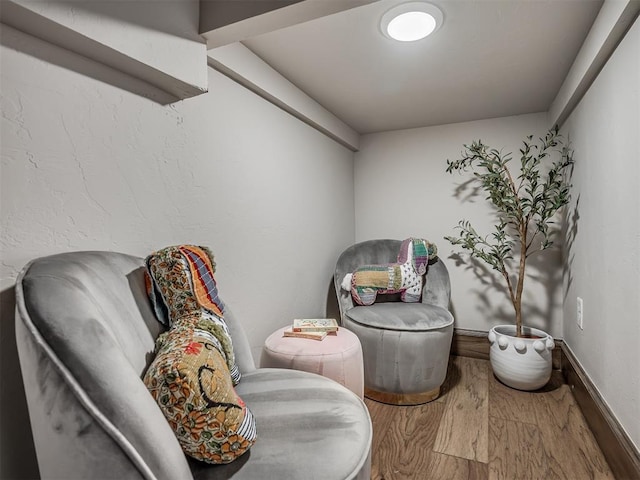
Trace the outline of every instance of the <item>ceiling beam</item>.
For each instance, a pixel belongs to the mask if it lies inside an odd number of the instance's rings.
[[[552,125],[562,125],[580,101],[639,14],[640,10],[640,0],[605,0],[585,40],[556,96],[549,109],[549,120]]]
[[[211,49],[241,41],[245,39],[329,15],[374,2],[379,0],[200,0],[200,34],[206,39],[207,49]]]

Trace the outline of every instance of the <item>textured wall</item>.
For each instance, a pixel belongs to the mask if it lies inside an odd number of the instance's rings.
[[[15,411],[24,411],[11,389],[18,393],[17,359],[4,344],[12,342],[11,289],[19,269],[32,258],[64,251],[99,249],[114,250],[143,256],[168,244],[191,242],[211,246],[217,258],[219,284],[222,296],[246,325],[255,354],[268,334],[297,316],[324,316],[336,257],[354,240],[353,201],[353,153],[216,72],[209,71],[209,93],[167,106],[148,100],[149,88],[109,69],[3,26],[1,51],[1,228],[2,352],[2,465],[0,477],[17,477],[28,470],[18,445],[12,445],[8,425],[28,426]],[[5,448],[17,448],[17,454],[5,455]]]
[[[453,253],[458,252],[442,237],[455,234],[454,228],[460,219],[468,219],[481,234],[491,234],[493,227],[492,212],[481,192],[472,196],[470,189],[458,195],[457,190],[471,176],[446,173],[446,159],[457,159],[464,145],[478,139],[493,147],[514,153],[514,165],[519,165],[518,150],[524,137],[529,134],[536,136],[544,134],[547,127],[545,114],[544,113],[366,135],[361,138],[361,150],[356,154],[355,171],[356,239],[424,237],[436,243],[450,271],[452,283],[452,301],[457,328],[481,330],[486,331],[496,324],[513,323],[513,308],[505,293],[495,288],[503,286],[503,278],[492,276],[494,272],[476,268]],[[532,257],[525,286],[524,307],[525,324],[545,329],[554,336],[561,336],[561,282],[560,249]]]
[[[637,19],[563,128],[572,139],[575,150],[574,199],[568,221],[564,303],[564,338],[637,447],[640,448],[640,377],[637,367],[640,363],[640,202],[640,147],[638,141],[640,129],[640,24]],[[583,330],[579,329],[576,321],[577,297],[583,298]]]

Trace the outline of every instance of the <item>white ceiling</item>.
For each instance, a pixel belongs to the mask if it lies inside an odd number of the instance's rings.
[[[367,133],[547,111],[560,87],[603,2],[598,0],[432,0],[444,13],[444,25],[433,35],[415,43],[394,42],[380,34],[379,21],[384,12],[403,0],[381,0],[370,4],[247,39],[243,43],[278,72],[359,133]]]

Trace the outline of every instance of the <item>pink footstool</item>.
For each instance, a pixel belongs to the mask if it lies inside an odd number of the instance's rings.
[[[319,374],[337,381],[348,388],[363,399],[364,387],[363,356],[360,342],[357,336],[341,326],[336,335],[328,335],[321,341],[309,339],[290,337],[283,337],[283,332],[290,326],[286,326],[276,331],[266,339],[261,358],[261,367],[294,369]]]

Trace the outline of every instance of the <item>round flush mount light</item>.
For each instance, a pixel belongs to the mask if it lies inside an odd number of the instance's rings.
[[[410,2],[397,5],[389,10],[382,16],[381,23],[382,34],[391,39],[403,42],[410,42],[422,39],[438,30],[442,24],[443,20],[443,14],[436,6],[425,2]]]

